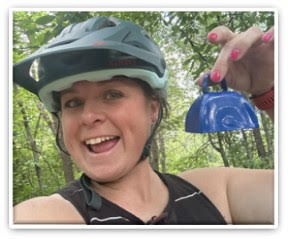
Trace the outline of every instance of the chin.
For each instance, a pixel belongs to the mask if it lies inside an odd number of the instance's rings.
[[[101,183],[111,183],[116,181],[124,177],[130,173],[137,165],[138,160],[134,160],[139,156],[132,155],[120,154],[123,152],[119,152],[116,154],[110,155],[106,155],[99,157],[88,157],[84,153],[84,155],[79,154],[73,159],[79,159],[74,161],[78,166],[80,170],[88,176],[91,180]],[[117,156],[114,155],[119,155]]]
[[[92,170],[91,169],[82,171],[91,179],[99,183],[111,183],[116,181],[125,176],[128,173],[124,170],[119,169],[108,167],[110,168],[96,168]]]

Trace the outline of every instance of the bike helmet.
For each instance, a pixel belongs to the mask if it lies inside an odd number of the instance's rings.
[[[123,76],[140,79],[146,82],[154,89],[160,89],[166,97],[167,91],[167,80],[168,76],[165,61],[158,46],[148,35],[144,29],[128,21],[124,21],[111,17],[96,17],[85,21],[67,26],[59,35],[50,42],[25,59],[14,65],[13,70],[13,81],[38,96],[50,112],[55,112],[59,111],[59,104],[54,100],[53,93],[58,92],[71,87],[73,83],[84,80],[93,81],[98,81],[109,80],[115,76]]]

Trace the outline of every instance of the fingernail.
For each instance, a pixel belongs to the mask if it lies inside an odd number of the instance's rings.
[[[219,36],[215,33],[209,33],[208,35],[208,39],[211,41],[216,41],[218,37]]]
[[[221,79],[221,75],[219,71],[213,71],[211,75],[210,76],[211,81],[215,82],[219,82]]]
[[[233,60],[237,60],[238,56],[239,56],[240,50],[236,48],[232,50],[230,55],[230,59]]]
[[[262,41],[265,42],[269,42],[271,40],[272,36],[272,34],[270,33],[265,33],[262,37]]]

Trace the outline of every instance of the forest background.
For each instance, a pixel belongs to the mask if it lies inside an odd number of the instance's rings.
[[[153,167],[161,172],[176,173],[192,168],[213,167],[274,168],[274,128],[272,123],[264,113],[257,111],[260,128],[247,131],[235,131],[206,134],[191,134],[184,131],[186,113],[193,102],[201,93],[201,89],[196,85],[196,80],[202,72],[209,70],[214,63],[220,48],[207,42],[207,33],[218,25],[224,25],[237,32],[244,31],[254,25],[265,31],[274,25],[274,12],[260,12],[182,12],[139,11],[135,12],[74,12],[14,11],[13,16],[13,64],[26,57],[60,33],[65,26],[88,19],[94,16],[113,16],[125,20],[129,20],[143,26],[153,39],[160,45],[168,66],[169,70],[168,101],[170,105],[170,113],[168,118],[164,120],[153,142],[150,161]],[[72,180],[78,178],[81,173],[70,157],[58,148],[55,141],[57,130],[57,121],[47,112],[38,98],[14,84],[13,89],[13,205],[29,198],[41,195],[48,195],[56,191]],[[214,91],[220,90],[216,85]]]

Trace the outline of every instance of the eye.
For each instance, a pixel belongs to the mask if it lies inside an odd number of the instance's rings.
[[[76,98],[77,99],[72,99],[68,100],[65,102],[64,103],[64,108],[75,108],[82,105],[83,103],[81,100]]]
[[[122,92],[115,90],[110,90],[106,92],[105,92],[104,96],[105,100],[114,100],[122,98],[124,96]]]

